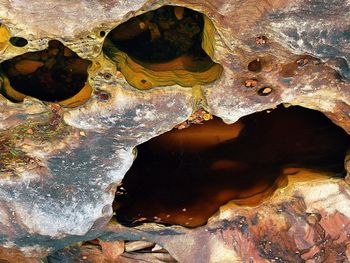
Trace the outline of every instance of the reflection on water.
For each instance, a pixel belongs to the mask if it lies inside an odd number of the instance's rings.
[[[178,60],[179,64],[187,65],[195,68],[201,65],[206,67],[213,63],[210,58],[204,51],[201,45],[201,41],[204,25],[204,20],[202,14],[190,9],[172,6],[164,6],[160,8],[143,14],[133,18],[119,25],[111,31],[108,37],[118,49],[126,53],[131,57],[139,62],[148,64],[159,63],[165,63],[183,57],[183,60]],[[182,16],[180,19],[175,15],[177,10],[181,10]]]
[[[232,125],[227,125],[217,118],[202,125],[195,125],[183,130],[173,130],[138,146],[138,156],[133,165],[126,175],[116,197],[115,204],[118,221],[125,224],[136,224],[149,221],[193,227],[205,224],[208,218],[214,214],[220,206],[233,199],[240,199],[236,202],[243,205],[255,205],[263,201],[266,196],[283,183],[284,175],[291,175],[303,172],[307,169],[320,173],[330,173],[334,176],[340,176],[344,174],[343,161],[350,142],[348,135],[340,128],[335,125],[321,113],[300,107],[278,108],[269,113],[262,112],[249,115]]]
[[[80,92],[85,85],[88,75],[87,70],[91,63],[90,61],[81,58],[75,53],[60,42],[52,39],[48,44],[48,48],[42,51],[30,52],[24,54],[13,58],[2,63],[0,68],[5,74],[9,78],[12,88],[8,87],[1,91],[6,98],[17,102],[22,101],[25,96],[29,96],[34,97],[40,100],[54,102],[62,101],[72,97]]]

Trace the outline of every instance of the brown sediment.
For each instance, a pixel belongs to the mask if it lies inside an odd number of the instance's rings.
[[[21,102],[25,97],[29,96],[37,98],[44,101],[53,102],[58,102],[62,105],[68,107],[74,107],[84,103],[91,97],[92,89],[87,80],[88,75],[87,70],[91,63],[90,61],[79,58],[75,53],[58,41],[53,40],[49,42],[49,47],[42,51],[26,53],[1,63],[2,77],[2,84],[1,91],[2,95],[11,100],[17,102]]]
[[[271,196],[275,190],[287,185],[287,177],[299,176],[307,180],[317,175],[336,176],[345,176],[343,163],[346,151],[350,144],[349,136],[340,128],[336,126],[321,113],[300,107],[278,108],[269,113],[261,112],[244,117],[238,122],[229,126],[217,118],[200,125],[193,125],[180,130],[176,129],[157,137],[138,147],[138,157],[130,170],[126,175],[121,186],[117,192],[115,203],[117,218],[120,222],[132,225],[150,221],[168,224],[177,224],[189,227],[194,227],[205,224],[209,218],[224,204],[232,200],[236,205],[251,206],[258,205]]]
[[[212,56],[214,51],[212,36],[215,34],[215,28],[209,19],[205,16],[192,10],[186,8],[169,6],[165,6],[154,11],[149,12],[134,18],[118,26],[108,34],[104,44],[104,51],[107,56],[117,64],[117,67],[131,85],[139,89],[148,89],[159,86],[168,86],[177,84],[186,87],[207,84],[214,81],[221,75],[222,67],[218,64],[213,62],[210,56]]]
[[[251,61],[248,65],[248,70],[254,72],[260,72],[262,69],[262,64],[259,58],[258,59]]]

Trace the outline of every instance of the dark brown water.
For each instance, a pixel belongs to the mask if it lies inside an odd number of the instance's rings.
[[[196,71],[195,68],[207,68],[214,64],[210,58],[201,47],[204,24],[203,15],[197,12],[187,8],[170,6],[165,6],[133,18],[118,26],[109,33],[107,37],[118,49],[126,53],[132,58],[147,67],[151,67],[155,63],[165,63],[179,58],[183,58],[183,64],[191,71]]]
[[[208,218],[214,214],[220,206],[233,199],[241,199],[240,204],[255,205],[264,200],[263,198],[249,198],[268,190],[272,191],[277,187],[276,180],[281,178],[288,168],[298,167],[288,171],[308,169],[321,173],[328,172],[335,176],[344,176],[344,169],[343,165],[345,154],[350,144],[349,136],[340,128],[319,112],[299,107],[279,107],[270,113],[263,112],[250,115],[243,118],[235,124],[227,125],[217,118],[202,125],[193,125],[183,130],[173,130],[138,146],[138,156],[133,165],[126,175],[115,199],[115,205],[118,221],[127,225],[131,225],[149,221],[193,227],[205,224]]]
[[[44,101],[56,102],[70,98],[77,94],[84,86],[88,76],[87,69],[92,62],[82,59],[75,53],[58,41],[53,40],[49,42],[49,48],[42,51],[26,53],[1,63],[1,69],[9,79],[12,88],[28,96],[34,97]],[[2,94],[9,99],[16,101],[16,98],[9,96],[10,92]]]

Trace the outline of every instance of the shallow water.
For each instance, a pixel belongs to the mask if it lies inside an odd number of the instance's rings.
[[[350,142],[349,137],[342,129],[335,125],[321,113],[299,107],[279,107],[270,113],[262,112],[249,115],[232,125],[227,125],[217,118],[202,125],[193,125],[183,130],[173,130],[138,146],[138,156],[133,165],[124,178],[122,187],[116,197],[115,204],[118,222],[130,225],[150,221],[194,227],[205,224],[209,218],[224,204],[233,199],[240,199],[239,204],[248,205],[256,205],[264,200],[260,193],[272,193],[283,176],[296,174],[307,171],[336,176],[344,175],[343,161]]]

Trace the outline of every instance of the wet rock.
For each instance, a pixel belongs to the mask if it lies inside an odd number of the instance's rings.
[[[196,10],[204,14],[207,27],[203,32],[202,45],[207,54],[219,67],[221,73],[209,81],[200,74],[198,86],[180,86],[178,81],[170,82],[172,86],[155,84],[136,75],[141,84],[150,89],[141,91],[117,67],[116,62],[107,58],[102,48],[108,33],[118,25],[133,17],[162,6],[159,2],[113,0],[93,1],[81,0],[59,3],[53,0],[17,1],[0,0],[0,64],[17,56],[46,49],[50,40],[59,40],[64,46],[62,56],[69,61],[73,52],[83,59],[91,60],[91,64],[87,70],[90,91],[74,99],[73,107],[46,102],[27,96],[21,97],[24,102],[16,103],[0,95],[0,154],[7,157],[0,159],[0,259],[12,262],[25,262],[29,258],[32,262],[52,252],[60,260],[62,249],[73,244],[103,236],[115,240],[140,240],[144,237],[166,249],[171,257],[181,262],[211,262],[264,261],[268,260],[300,262],[304,260],[339,262],[349,260],[349,195],[350,187],[343,180],[309,174],[288,177],[288,188],[279,190],[261,206],[248,208],[227,204],[203,227],[190,230],[182,227],[148,224],[142,225],[143,232],[110,221],[113,214],[112,206],[116,188],[134,161],[133,149],[138,145],[183,123],[195,112],[201,108],[231,124],[247,114],[273,108],[282,103],[301,106],[322,112],[350,134],[350,73],[349,4],[340,0],[285,1],[281,0],[207,1],[171,1],[167,3]],[[33,61],[46,60],[36,53],[25,63],[16,64],[12,73],[31,73],[45,66]],[[142,76],[152,73],[157,76],[158,67],[148,68],[136,62],[132,66],[133,73],[142,66]],[[178,7],[173,15],[178,22],[186,20],[186,11]],[[0,79],[1,94],[12,82],[2,73]],[[162,252],[137,258],[165,260]],[[168,82],[175,76],[188,73],[180,70],[169,79],[167,74],[160,73]],[[310,213],[322,215],[320,221],[309,218]],[[72,70],[79,72],[80,66],[70,60]],[[96,258],[104,258],[100,248],[95,248]],[[253,70],[249,70],[249,64],[258,60]],[[83,259],[80,254],[71,254],[79,258]],[[123,56],[126,62],[131,58]]]

